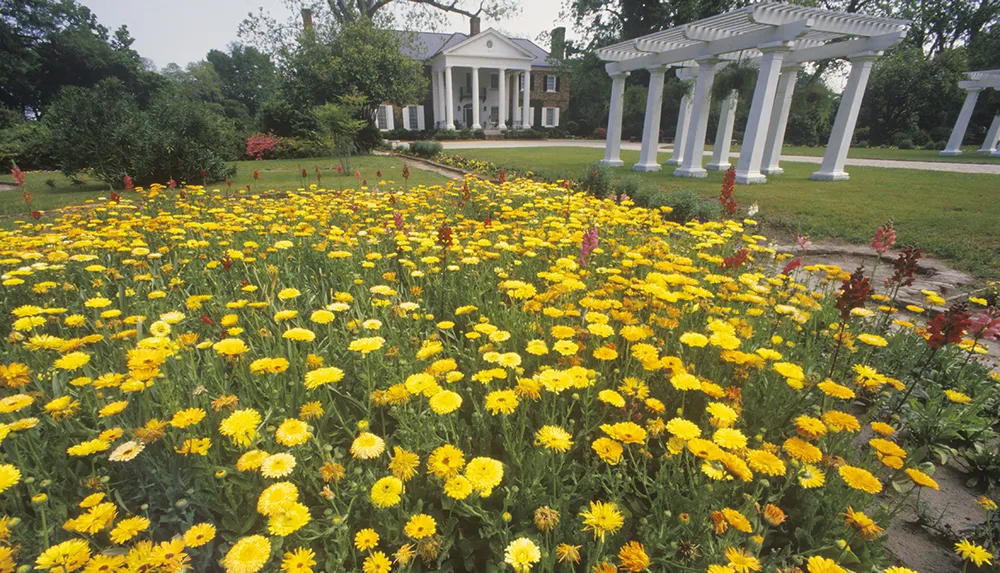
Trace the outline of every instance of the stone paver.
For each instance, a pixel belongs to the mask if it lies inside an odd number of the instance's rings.
[[[962,173],[996,174],[1000,175],[1000,161],[996,164],[981,164],[937,162],[887,160],[847,158],[846,166],[876,167]],[[575,147],[604,149],[604,142],[595,140],[570,140],[549,140],[451,141],[441,142],[445,149],[453,150],[468,149],[507,148]],[[782,156],[782,161],[821,164],[822,157],[794,156]],[[622,142],[621,149],[640,150],[641,144],[637,142]],[[661,152],[669,152],[673,147],[668,145],[659,147]],[[733,152],[730,160],[734,162],[739,153]],[[710,156],[712,152],[705,152],[705,156]]]

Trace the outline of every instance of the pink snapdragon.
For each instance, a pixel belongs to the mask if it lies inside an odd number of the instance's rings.
[[[581,244],[581,251],[577,261],[579,265],[586,266],[589,255],[598,247],[598,230],[595,226],[583,233]]]

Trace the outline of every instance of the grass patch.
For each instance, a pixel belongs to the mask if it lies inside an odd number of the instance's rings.
[[[325,188],[338,190],[358,187],[362,181],[367,180],[370,189],[384,180],[383,187],[393,187],[403,184],[402,173],[403,163],[397,157],[377,156],[364,156],[352,159],[351,169],[360,173],[360,179],[354,177],[354,173],[338,175],[336,169],[338,163],[335,158],[251,161],[237,162],[237,173],[232,177],[233,189],[245,189],[248,183],[254,192],[293,190],[303,186],[302,169],[307,171],[306,186],[316,182],[315,168],[319,167],[323,175],[322,184]],[[42,211],[52,210],[72,205],[80,205],[109,195],[111,191],[108,185],[85,176],[80,177],[77,183],[57,172],[33,172],[26,174],[25,190],[33,195],[33,208]],[[18,190],[0,191],[0,216],[20,216],[29,213]],[[442,184],[448,180],[443,177],[423,170],[411,169],[409,186]],[[209,188],[225,189],[225,182],[209,182]],[[254,170],[258,170],[260,177],[256,182],[252,179]],[[378,178],[378,171],[382,171],[382,178]]]
[[[761,208],[757,217],[767,228],[769,234],[807,234],[815,238],[834,238],[856,243],[867,243],[878,226],[890,218],[895,221],[900,245],[915,245],[938,257],[949,261],[957,267],[983,277],[997,277],[1000,273],[1000,202],[996,201],[996,176],[865,167],[847,167],[852,179],[841,182],[818,182],[807,179],[818,166],[811,164],[784,162],[784,175],[770,177],[767,185],[737,186],[736,197],[743,211],[754,202]],[[588,166],[604,155],[600,149],[553,148],[469,149],[458,153],[466,157],[490,161],[507,168],[530,169],[544,176],[579,178]],[[673,168],[665,166],[662,172],[637,174],[645,182],[656,185],[665,191],[692,189],[705,197],[718,197],[722,179],[722,172],[710,172],[706,179],[674,178]],[[638,151],[622,151],[622,158],[628,167],[638,161]],[[659,160],[664,161],[670,156],[661,152]],[[620,170],[623,175],[632,173],[627,167]]]

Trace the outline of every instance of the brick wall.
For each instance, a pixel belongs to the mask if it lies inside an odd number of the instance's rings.
[[[561,119],[566,117],[566,113],[569,105],[570,91],[570,73],[566,72],[550,72],[532,71],[532,89],[530,95],[531,102],[541,102],[541,107],[556,107],[560,108]],[[558,92],[547,92],[545,89],[546,82],[545,75],[555,75],[559,78],[557,84]]]

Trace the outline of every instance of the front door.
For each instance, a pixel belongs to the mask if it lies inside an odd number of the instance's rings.
[[[471,105],[465,105],[463,111],[464,123],[464,127],[468,128],[473,125],[473,111]]]

